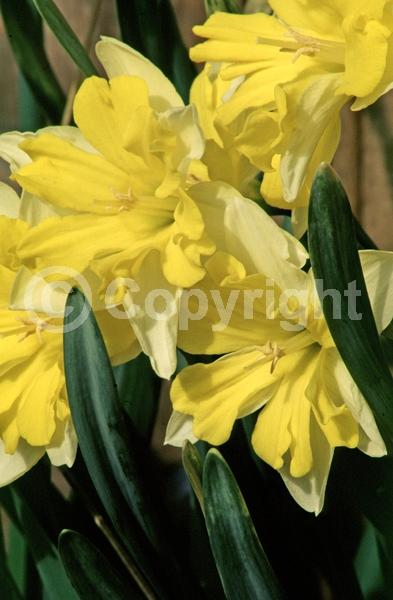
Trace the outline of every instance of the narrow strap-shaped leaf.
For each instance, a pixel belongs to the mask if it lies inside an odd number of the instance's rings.
[[[243,497],[232,473],[229,467],[219,452],[214,449],[209,451],[204,463],[203,476],[203,491],[206,523],[213,553],[226,596],[230,600],[261,598],[265,600],[279,599],[283,597],[274,573],[259,540]]]
[[[202,475],[203,469],[203,463],[200,454],[193,444],[192,444],[187,440],[183,446],[182,455],[182,460],[183,466],[191,486],[195,494],[202,509],[203,509]]]
[[[59,122],[65,102],[65,98],[63,93],[46,55],[43,42],[42,20],[31,1],[32,0],[0,0],[0,5],[3,19],[8,37],[18,64],[42,112],[53,123]]]
[[[123,39],[127,43],[137,49],[160,68],[174,84],[184,101],[188,102],[189,90],[192,82],[196,75],[195,67],[188,57],[188,53],[182,40],[174,12],[169,0],[121,0],[117,0],[117,6]]]
[[[9,571],[6,553],[5,542],[2,519],[0,517],[0,589],[7,599],[10,598],[10,600],[21,600],[22,596],[21,595],[11,572]],[[7,527],[7,542],[9,539],[9,527]]]
[[[0,561],[0,588],[2,596],[8,600],[22,600],[22,596],[19,591],[17,587],[13,578],[8,569],[5,561],[2,558]]]
[[[144,576],[161,597],[166,597],[163,587],[165,563],[169,559],[164,550],[159,524],[141,474],[141,456],[136,451],[138,436],[130,421],[126,424],[117,392],[112,369],[99,328],[92,311],[79,328],[72,326],[76,315],[81,315],[88,305],[82,293],[74,290],[69,296],[66,308],[64,344],[65,370],[69,402],[83,457],[92,480],[103,504],[117,532]],[[163,557],[157,556],[160,551]]]
[[[318,288],[325,317],[331,333],[338,349],[351,375],[373,411],[382,435],[391,452],[393,448],[393,380],[384,357],[364,279],[356,243],[356,237],[350,205],[346,193],[332,169],[324,164],[318,171],[312,187],[309,215],[309,248],[314,277],[322,283]],[[358,293],[356,309],[362,315],[360,319],[353,319],[353,300],[348,285],[355,281]],[[339,293],[341,301],[340,319],[335,313],[334,297],[330,294],[322,294],[326,290],[333,290]]]
[[[55,36],[85,76],[97,75],[97,71],[83,46],[60,11],[52,0],[33,0],[34,3],[42,17],[46,22]]]
[[[7,554],[7,562],[8,568],[16,584],[21,595],[25,596],[27,592],[26,586],[27,582],[27,571],[28,551],[28,547],[26,539],[22,532],[18,528],[11,520],[7,532],[8,549]]]
[[[52,600],[77,600],[77,596],[69,582],[59,557],[57,549],[50,540],[41,524],[36,518],[34,514],[26,503],[20,498],[16,492],[12,493],[19,522],[28,542],[29,548],[34,560],[42,581],[48,599]]]
[[[136,50],[143,54],[145,50],[142,32],[140,31],[138,13],[136,3],[131,0],[116,0],[116,3],[118,19],[122,40]]]
[[[132,580],[128,581],[117,572],[109,561],[87,538],[72,530],[64,530],[59,537],[59,552],[64,568],[71,583],[81,600],[90,600],[94,598],[98,600],[127,600],[131,598],[138,600],[144,600],[145,597]]]
[[[159,402],[159,398],[161,385],[161,381],[152,369],[149,358],[145,354],[141,353],[140,355],[128,363],[118,366],[113,369],[115,378],[118,388],[118,392],[122,406],[136,429],[142,438],[148,443],[151,438]]]

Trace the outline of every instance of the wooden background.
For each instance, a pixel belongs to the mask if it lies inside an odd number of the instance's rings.
[[[367,111],[357,115],[346,110],[343,115],[343,132],[341,144],[335,160],[335,166],[343,180],[350,197],[354,210],[366,230],[382,249],[393,249],[393,190],[385,163],[381,141],[377,134]],[[0,20],[0,58],[1,64],[0,87],[0,131],[20,128],[19,80],[16,67],[3,26]],[[84,42],[89,36],[89,24],[96,7],[100,4],[100,12],[96,29],[91,38],[96,39],[99,34],[114,35],[118,34],[113,0],[57,0],[58,5],[77,33]],[[203,0],[173,0],[183,35],[187,45],[191,45],[195,40],[191,31],[192,25],[203,22],[204,18]],[[76,77],[76,71],[68,57],[49,32],[45,32],[51,61],[66,92]],[[390,128],[385,135],[390,136],[393,132],[393,117],[389,121],[389,112],[393,113],[393,97],[388,95],[382,102]],[[6,178],[6,169],[1,165],[0,176]],[[393,181],[393,171],[390,175]]]

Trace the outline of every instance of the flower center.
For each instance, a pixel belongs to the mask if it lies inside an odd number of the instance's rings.
[[[279,359],[285,355],[285,351],[276,344],[278,343],[274,342],[268,341],[265,345],[260,347],[260,349],[264,357],[268,358],[271,362],[271,367],[270,372],[272,375],[276,367]]]
[[[345,59],[345,46],[344,42],[339,42],[331,40],[324,40],[303,34],[291,28],[288,28],[289,35],[297,42],[298,46],[294,53],[293,62],[297,61],[299,57],[303,55],[314,56],[318,55],[318,58],[329,62],[344,63]]]
[[[345,45],[344,41],[331,40],[323,39],[306,34],[294,29],[282,21],[282,23],[287,30],[283,35],[269,37],[261,36],[258,37],[258,43],[281,47],[281,52],[288,52],[293,53],[293,62],[295,62],[303,55],[314,57],[318,55],[319,59],[332,63],[345,64]]]
[[[18,318],[17,320],[22,323],[24,327],[24,331],[20,336],[18,341],[21,342],[27,338],[30,335],[36,334],[41,345],[43,343],[42,336],[42,332],[49,327],[50,317],[43,319],[32,317],[30,318]]]
[[[109,212],[121,213],[122,212],[129,211],[134,205],[136,201],[136,198],[133,193],[131,187],[129,187],[126,193],[120,192],[113,188],[110,190],[113,196],[113,200],[111,204],[108,204],[106,200],[100,200],[96,199],[95,202],[98,204],[104,205],[106,210]]]

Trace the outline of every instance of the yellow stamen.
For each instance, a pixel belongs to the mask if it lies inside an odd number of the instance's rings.
[[[131,187],[129,187],[126,193],[122,193],[112,188],[110,190],[113,195],[115,200],[114,200],[113,204],[107,204],[107,200],[101,200],[97,199],[94,201],[98,204],[104,204],[107,211],[118,212],[118,213],[130,210],[134,204],[136,200],[135,196],[133,195]]]
[[[272,375],[276,367],[279,359],[285,355],[285,351],[276,344],[278,343],[269,341],[264,345],[260,349],[264,357],[268,358],[272,361],[271,366],[270,372]]]
[[[29,335],[36,334],[41,345],[43,344],[42,335],[42,331],[48,328],[50,318],[42,319],[33,317],[29,319],[20,318],[16,319],[21,322],[25,326],[26,330],[20,336],[18,341],[21,342],[26,339]]]

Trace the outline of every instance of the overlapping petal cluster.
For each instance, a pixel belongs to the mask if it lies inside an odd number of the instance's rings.
[[[208,40],[191,49],[192,60],[208,62],[196,85],[207,95],[212,84],[218,90],[224,88],[209,120],[231,140],[232,145],[254,165],[265,173],[261,189],[263,197],[272,205],[294,209],[294,221],[299,223],[299,234],[305,230],[306,211],[312,178],[320,162],[330,162],[337,148],[340,135],[340,109],[349,101],[353,110],[359,110],[368,106],[393,87],[393,3],[389,0],[373,2],[328,0],[317,2],[313,0],[270,0],[274,15],[236,15],[221,13],[213,14],[204,25],[193,28],[195,33]],[[197,104],[201,114],[212,110],[203,100]]]
[[[171,83],[151,62],[121,42],[104,37],[97,45],[97,54],[109,78],[91,77],[83,82],[74,100],[75,127],[49,127],[34,133],[11,133],[0,136],[0,156],[9,163],[13,178],[23,190],[20,198],[9,186],[0,185],[0,363],[2,399],[0,406],[0,485],[18,477],[46,452],[54,464],[72,464],[76,448],[63,371],[62,324],[67,290],[82,278],[91,292],[91,300],[113,364],[123,363],[144,351],[158,375],[168,380],[176,370],[177,347],[191,354],[223,355],[213,362],[186,367],[176,378],[170,391],[174,410],[168,426],[167,442],[177,445],[201,439],[218,446],[228,439],[236,420],[254,413],[256,420],[251,442],[256,454],[279,472],[292,495],[307,510],[320,513],[334,449],[339,446],[358,448],[374,457],[387,452],[371,411],[342,362],[321,312],[312,271],[307,271],[308,254],[297,238],[284,230],[258,205],[260,180],[262,196],[273,206],[291,208],[298,235],[305,230],[310,185],[318,163],[332,160],[340,136],[340,109],[352,98],[352,110],[362,109],[393,87],[393,1],[368,2],[358,1],[271,0],[274,16],[215,14],[195,32],[208,40],[192,49],[193,60],[208,62],[192,86],[191,104],[186,107]],[[362,252],[361,261],[378,329],[381,333],[393,318],[393,252]],[[152,315],[145,300],[157,291],[165,298],[165,307]],[[198,318],[196,290],[208,299],[205,314]],[[232,310],[224,325],[219,307]],[[67,287],[58,289],[55,283],[66,278]],[[252,318],[245,317],[246,305],[252,308]],[[187,328],[179,327],[186,311]],[[284,318],[280,300],[286,295]],[[49,288],[51,302],[42,302]]]

